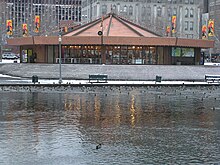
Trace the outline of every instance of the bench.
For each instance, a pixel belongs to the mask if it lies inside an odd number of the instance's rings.
[[[93,75],[89,75],[89,81],[90,83],[95,82],[93,81],[94,79],[96,83],[97,82],[103,82],[107,83],[108,77],[108,75],[104,74],[91,74]]]
[[[219,82],[220,80],[220,75],[205,75],[205,81],[208,82],[214,82],[212,83],[216,82]]]

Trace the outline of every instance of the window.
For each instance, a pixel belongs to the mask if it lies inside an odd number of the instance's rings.
[[[189,13],[189,9],[187,7],[185,10],[185,18],[188,18]]]
[[[141,17],[142,21],[145,21],[145,7],[143,6],[142,8],[141,15],[142,19]]]
[[[113,5],[112,10],[114,12],[116,12],[116,5]]]
[[[141,15],[142,17],[145,16],[145,11],[146,9],[144,5],[142,8]]]
[[[129,15],[132,16],[133,14],[133,7],[131,5],[129,8]]]
[[[107,12],[107,6],[106,5],[102,5],[102,9],[101,7],[102,11],[101,13],[103,14],[101,15],[105,15]]]
[[[127,12],[127,6],[125,4],[123,11],[126,12]]]
[[[188,21],[185,21],[185,26],[184,24],[185,30],[188,30]]]
[[[194,14],[194,9],[191,8],[190,11],[190,17],[193,18]]]
[[[171,17],[172,13],[171,15],[171,8],[169,8],[168,7],[167,12],[168,17]]]
[[[192,20],[190,23],[190,30],[193,31],[194,22]]]
[[[194,0],[190,0],[190,4],[194,4]]]
[[[189,0],[185,0],[185,4],[188,4],[189,2]]]
[[[159,7],[157,9],[157,16],[161,17],[162,13],[162,9],[163,8]]]
[[[151,16],[151,7],[148,7],[147,10],[147,15],[150,16]]]
[[[174,8],[173,11],[173,15],[177,15],[177,8]]]

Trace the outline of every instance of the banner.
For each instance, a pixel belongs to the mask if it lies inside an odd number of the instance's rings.
[[[166,29],[166,36],[169,36],[171,30],[170,26],[167,26]]]
[[[202,27],[202,39],[207,39],[207,27],[208,26],[204,25]]]
[[[176,33],[176,16],[172,16],[172,33]]]
[[[201,29],[202,33],[201,38],[204,39],[208,39],[208,27],[207,29],[209,17],[209,13],[205,13],[203,14],[202,15],[202,31]]]
[[[7,20],[6,23],[7,33],[8,35],[12,35],[13,33],[13,31],[12,20]]]
[[[23,37],[27,37],[28,35],[28,29],[27,24],[22,24],[22,27]]]
[[[68,27],[63,27],[63,32],[66,33],[68,32]]]
[[[40,16],[36,15],[38,16],[35,16],[35,32],[38,33],[39,33],[40,25]]]
[[[210,19],[208,23],[208,36],[214,36],[214,20]]]

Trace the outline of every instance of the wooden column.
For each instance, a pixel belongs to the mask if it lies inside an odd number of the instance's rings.
[[[200,64],[201,56],[201,48],[195,48],[194,52],[195,58],[195,65],[199,65]]]
[[[105,55],[106,51],[106,47],[107,46],[101,45],[101,60],[102,64],[106,64],[106,53]]]

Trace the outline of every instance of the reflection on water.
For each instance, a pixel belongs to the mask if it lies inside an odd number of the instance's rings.
[[[47,164],[56,165],[60,164],[64,165],[68,164],[72,165],[103,164],[191,164],[220,164],[220,158],[220,89],[217,87],[69,87],[68,89],[56,90],[58,89],[28,90],[20,91],[12,90],[2,90],[0,93],[0,154],[0,164],[12,165]],[[96,151],[96,145],[101,143],[102,147]]]

